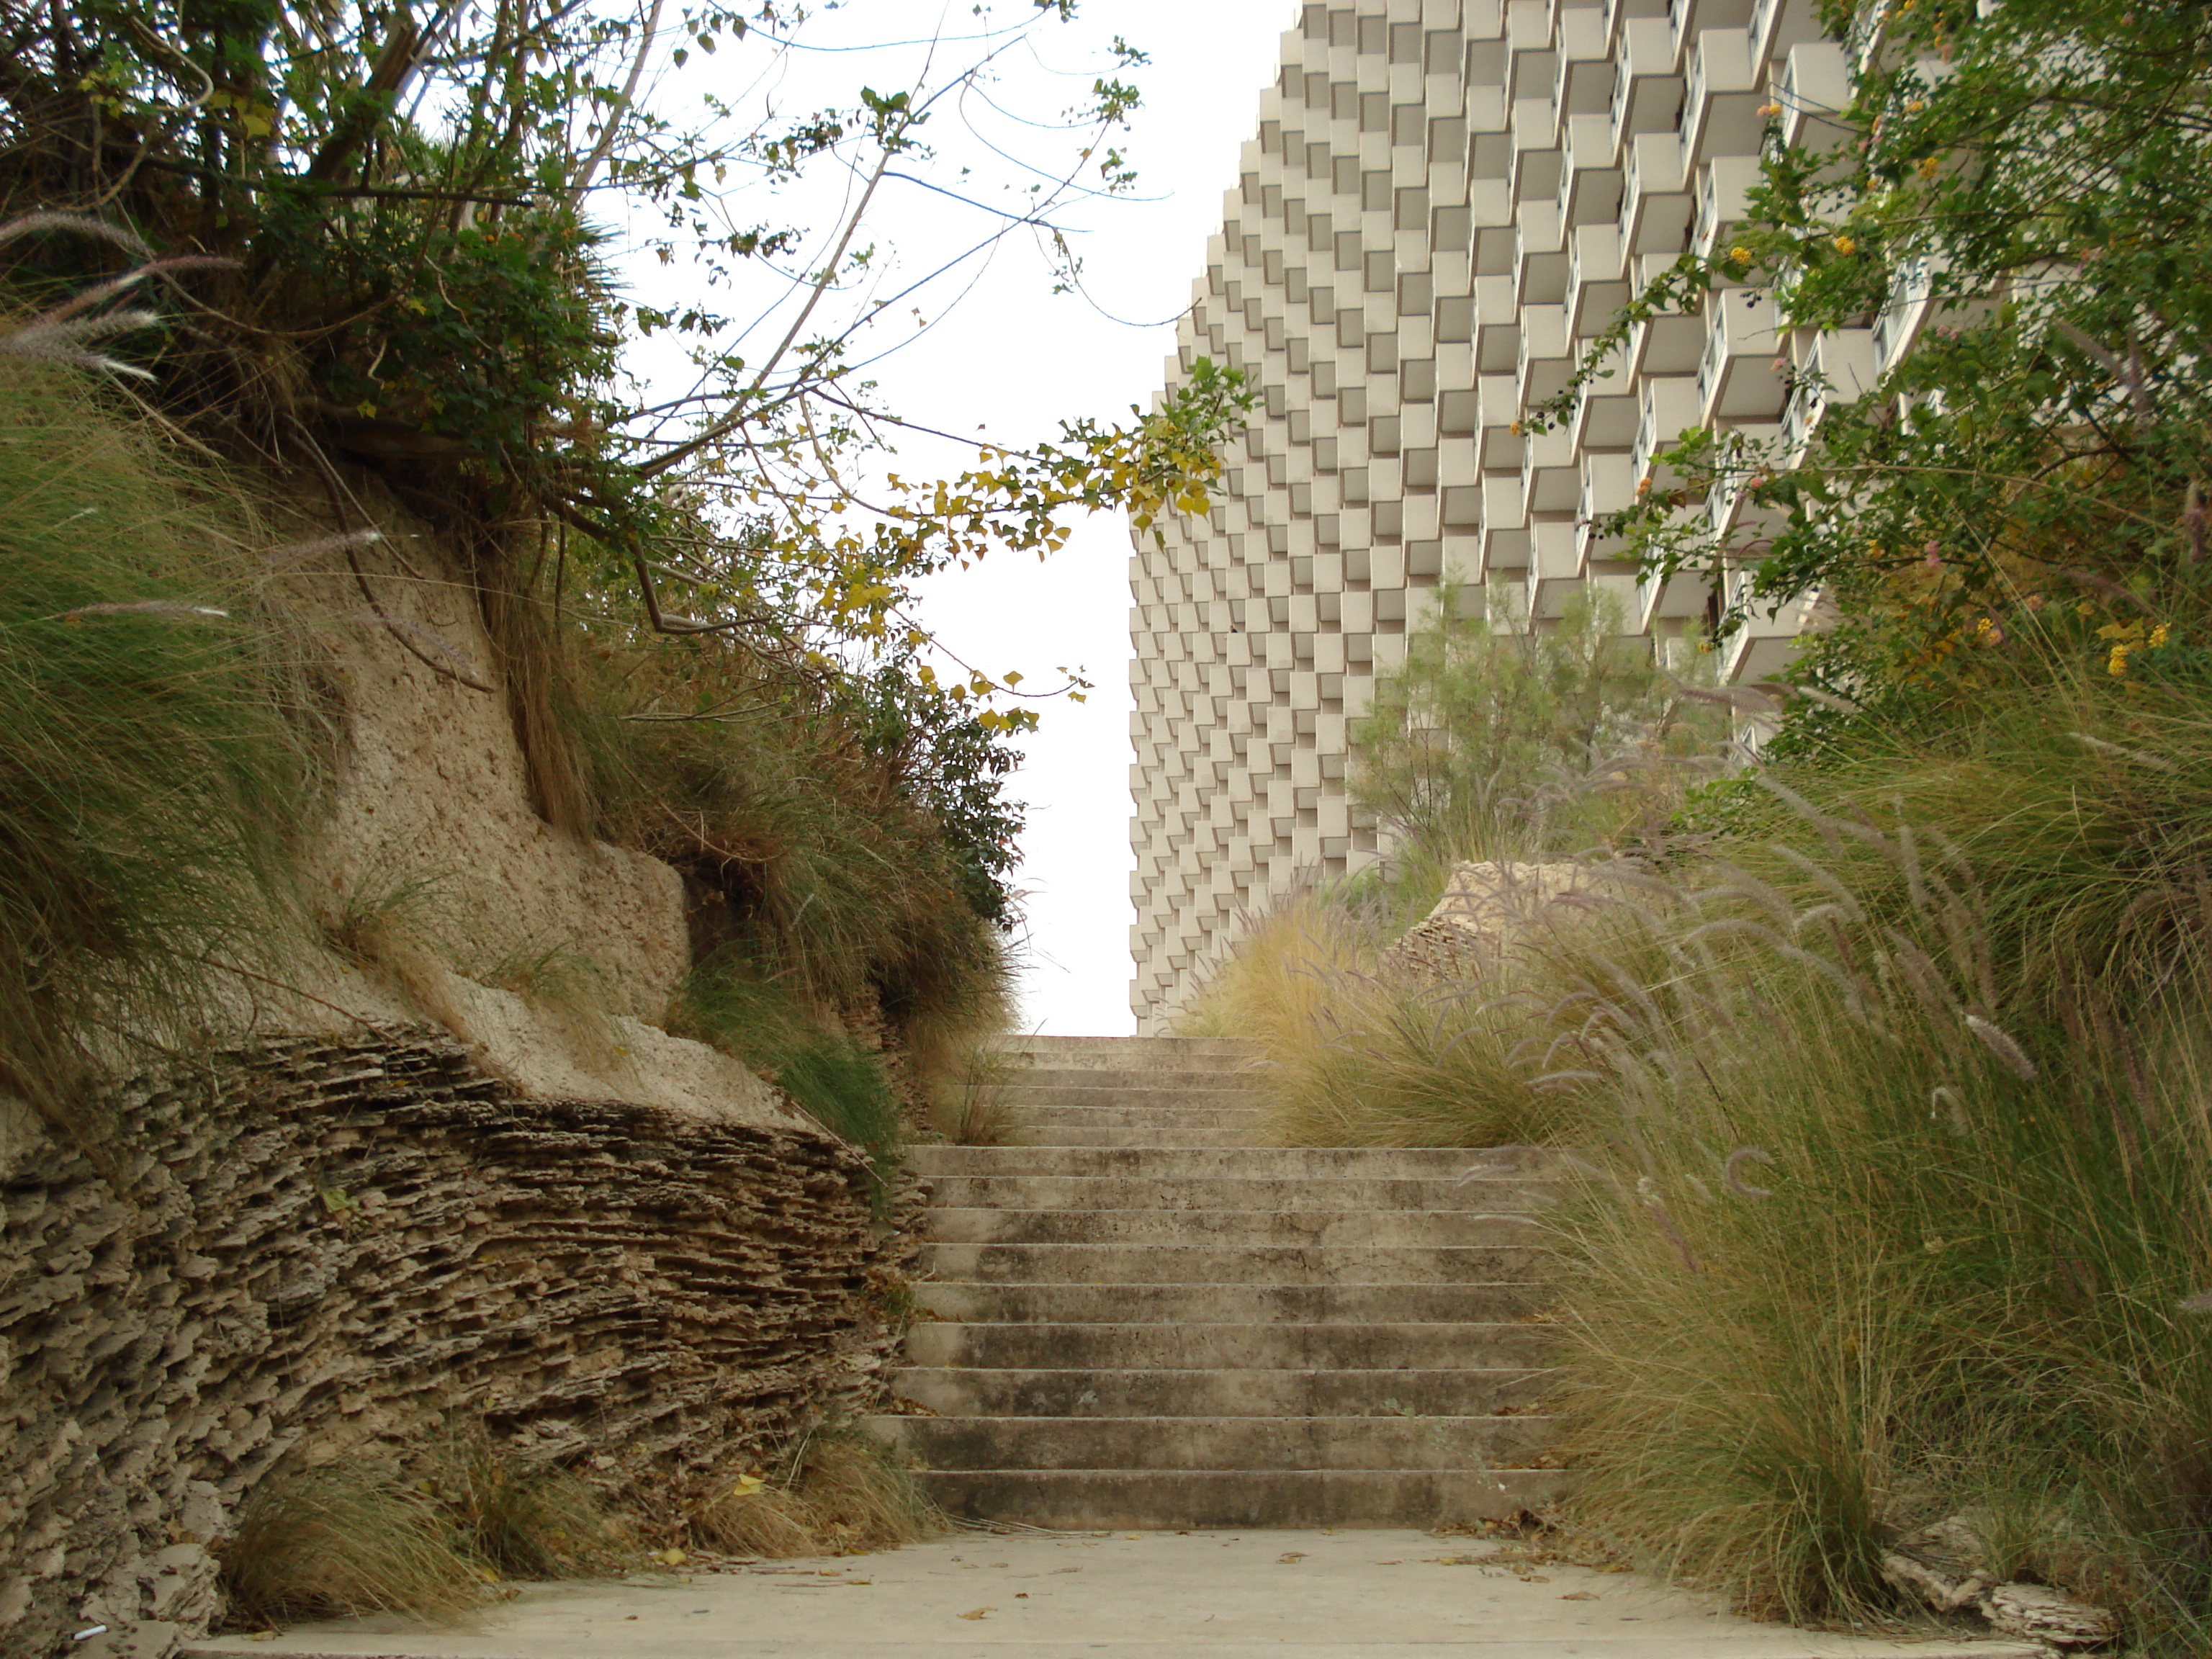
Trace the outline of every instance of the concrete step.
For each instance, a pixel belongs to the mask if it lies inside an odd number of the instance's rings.
[[[1406,1176],[1182,1176],[1171,1173],[1176,1155],[1163,1154],[1157,1174],[1108,1176],[950,1175],[933,1178],[933,1201],[948,1206],[1062,1211],[1144,1209],[1214,1212],[1252,1210],[1351,1212],[1526,1212],[1541,1205],[1544,1196],[1524,1182],[1479,1179],[1463,1183],[1451,1179]]]
[[[883,1417],[869,1420],[872,1431],[933,1468],[1018,1469],[1431,1470],[1449,1472],[1528,1466],[1555,1437],[1552,1419],[1533,1415],[1436,1418],[1162,1417],[1150,1418],[1048,1417],[1022,1415],[997,1418]]]
[[[1124,1128],[1148,1133],[1155,1130],[1206,1127],[1253,1127],[1263,1121],[1267,1115],[1261,1108],[1230,1105],[1145,1105],[1069,1104],[1050,1100],[1023,1104],[1020,1114],[1023,1121],[1034,1126],[1060,1125]]]
[[[1355,1246],[1312,1247],[1272,1244],[982,1244],[938,1243],[929,1247],[926,1269],[939,1281],[1088,1285],[1249,1284],[1273,1285],[1380,1284],[1454,1284],[1534,1278],[1542,1254],[1531,1245]]]
[[[1030,1064],[1128,1066],[1132,1061],[1194,1063],[1218,1060],[1247,1061],[1260,1055],[1260,1045],[1245,1040],[1169,1037],[1093,1037],[1032,1036],[1006,1038],[994,1045],[996,1050],[1016,1060]]]
[[[1071,1528],[1438,1525],[1546,1502],[1560,1480],[1540,1464],[1553,1427],[1539,1404],[1555,1332],[1542,1316],[1540,1252],[1549,1172],[1540,1158],[1457,1149],[1297,1148],[1261,1145],[1272,1126],[1251,1045],[1154,1039],[1028,1041],[1018,1046],[997,1093],[1022,1133],[1006,1147],[916,1146],[912,1164],[931,1187],[927,1272],[894,1391],[913,1407],[872,1426],[927,1466],[928,1488],[955,1513]]]
[[[1127,1176],[1152,1180],[1164,1175],[1181,1179],[1413,1179],[1453,1182],[1473,1170],[1493,1167],[1478,1163],[1480,1155],[1457,1150],[1416,1149],[1396,1150],[1251,1146],[1221,1150],[1171,1149],[1138,1145],[1103,1147],[1058,1146],[1034,1142],[1001,1148],[925,1143],[911,1148],[910,1164],[927,1177],[1036,1176],[1095,1177]],[[1468,1182],[1493,1191],[1484,1174]]]
[[[1441,1526],[1504,1516],[1548,1503],[1560,1492],[1565,1478],[1556,1470],[1497,1470],[1488,1474],[1384,1470],[1243,1471],[1190,1469],[1007,1471],[982,1469],[927,1472],[921,1477],[927,1490],[951,1515],[1067,1530],[1244,1528],[1264,1527],[1404,1527],[1412,1516]]]
[[[923,1322],[909,1328],[905,1344],[909,1364],[933,1367],[1238,1370],[1279,1367],[1328,1370],[1385,1370],[1407,1366],[1533,1366],[1543,1364],[1552,1334],[1545,1325],[1521,1322],[1409,1322],[1356,1326],[1317,1323],[1133,1323],[1052,1324]]]
[[[1537,1366],[1475,1366],[1405,1370],[1133,1370],[986,1369],[915,1366],[901,1370],[895,1380],[896,1394],[942,1416],[1153,1417],[1254,1414],[1341,1418],[1413,1413],[1419,1416],[1491,1415],[1528,1407],[1540,1396],[1549,1374]]]
[[[1443,1209],[1415,1212],[1378,1209],[1344,1212],[1325,1209],[1173,1210],[1154,1207],[1117,1209],[1008,1209],[971,1205],[939,1208],[933,1203],[927,1218],[933,1240],[951,1243],[1206,1243],[1218,1245],[1442,1247],[1504,1244],[1527,1246],[1540,1242],[1541,1224],[1529,1213]]]
[[[1261,1139],[1256,1127],[1190,1128],[1152,1127],[1133,1130],[1128,1127],[1099,1127],[1057,1124],[1040,1128],[1030,1124],[1027,1110],[1017,1115],[1018,1146],[1123,1147],[1139,1141],[1148,1147],[1168,1148],[1255,1146]]]
[[[1165,1071],[1048,1071],[1039,1068],[994,1080],[990,1088],[1008,1099],[1060,1099],[1103,1107],[1119,1098],[1139,1107],[1149,1102],[1167,1107],[1182,1101],[1194,1103],[1259,1103],[1264,1096],[1242,1073],[1182,1073]]]
[[[920,1304],[942,1321],[999,1324],[1034,1323],[1070,1325],[1187,1323],[1395,1324],[1509,1321],[1525,1316],[1549,1298],[1546,1287],[1528,1281],[1443,1285],[1385,1284],[1271,1285],[947,1283],[923,1282],[914,1287]]]

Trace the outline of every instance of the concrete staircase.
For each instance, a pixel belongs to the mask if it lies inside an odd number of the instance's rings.
[[[1463,1152],[1261,1147],[1244,1044],[1187,1038],[1036,1038],[1014,1045],[1013,1097],[1026,1144],[1006,1147],[915,1146],[915,1165],[933,1183],[931,1270],[895,1389],[918,1413],[877,1419],[878,1430],[921,1459],[933,1494],[953,1515],[1074,1529],[1433,1525],[1513,1511],[1552,1496],[1559,1475],[1540,1466],[1550,1425],[1536,1412],[1544,1334],[1530,1211],[1544,1199],[1540,1184],[1516,1168],[1458,1179],[1484,1155]]]

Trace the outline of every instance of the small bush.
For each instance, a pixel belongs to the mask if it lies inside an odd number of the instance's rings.
[[[1673,640],[1658,643],[1674,673],[1654,659],[1653,641],[1629,636],[1622,605],[1606,592],[1577,593],[1557,623],[1545,629],[1524,625],[1502,586],[1494,586],[1476,617],[1446,607],[1409,636],[1404,665],[1379,678],[1370,709],[1354,728],[1352,793],[1416,862],[1559,858],[1601,844],[1626,848],[1650,841],[1674,807],[1680,775],[1693,775],[1727,735],[1728,721],[1712,704],[1687,695],[1674,672],[1705,678],[1699,658]]]
[[[946,1524],[911,1470],[893,1450],[854,1426],[833,1425],[818,1428],[802,1437],[773,1474],[745,1475],[694,1514],[694,1535],[734,1553],[769,1557],[839,1554],[890,1547],[937,1535]]]
[[[929,1096],[933,1127],[949,1141],[963,1146],[1000,1146],[1018,1144],[1023,1127],[1018,1112],[1006,1093],[1018,1068],[1011,1057],[986,1041],[968,1042],[954,1058],[936,1066]]]
[[[717,641],[641,641],[604,651],[592,740],[603,837],[647,850],[684,872],[693,887],[696,934],[706,952],[729,951],[824,1010],[882,1015],[927,1046],[941,1035],[1003,1023],[1010,986],[1004,933],[1011,901],[997,881],[1009,858],[1019,811],[999,800],[995,766],[1007,760],[1001,745],[939,731],[870,680],[817,686]]]
[[[876,1174],[876,1197],[881,1204],[906,1138],[899,1103],[881,1054],[863,1047],[826,1013],[810,1004],[788,980],[761,977],[740,950],[726,945],[694,970],[678,1000],[671,1029],[717,1047],[773,1081],[825,1127],[867,1152]]]
[[[2003,1571],[2023,1571],[2129,1613],[2146,1638],[2200,1644],[2212,1587],[2212,1486],[2200,1449],[2212,1434],[2212,1327],[2186,1307],[2212,1279],[2212,1233],[2201,1224],[2212,1150],[2203,1106],[2212,1054],[2201,1012],[2212,983],[2201,957],[2118,1018],[2047,1027],[2006,990],[2004,965],[1989,954],[1990,893],[1962,866],[1915,860],[1905,825],[1888,821],[1887,851],[1914,896],[1899,926],[1809,858],[1822,902],[1795,907],[1747,872],[1678,896],[1656,939],[1674,971],[1585,986],[1554,1027],[1576,1050],[1584,1120],[1610,1149],[1573,1210],[1566,1248],[1572,1320],[1564,1372],[1581,1481],[1577,1512],[1613,1539],[1758,1612],[1796,1619],[1873,1616],[1891,1604],[1875,1565],[1898,1536],[1964,1511],[1995,1517]],[[1813,819],[1840,839],[1851,820]]]
[[[453,1431],[433,1444],[423,1462],[427,1473],[419,1487],[439,1501],[471,1557],[501,1577],[532,1580],[614,1573],[642,1552],[629,1527],[610,1514],[599,1493],[580,1477],[556,1466],[524,1467],[498,1452],[483,1430]]]
[[[1299,893],[1254,926],[1180,1028],[1189,1034],[1237,1036],[1257,1042],[1261,1059],[1253,1076],[1272,1113],[1273,1137],[1284,1145],[1476,1147],[1532,1143],[1548,1138],[1561,1121],[1557,1102],[1528,1088],[1531,974],[1511,958],[1478,986],[1394,969],[1382,957],[1395,935],[1394,908],[1347,907],[1334,892]]]
[[[586,1481],[557,1467],[526,1467],[500,1452],[480,1426],[434,1434],[403,1475],[390,1468],[344,1462],[313,1469],[281,1468],[257,1486],[222,1553],[223,1582],[235,1617],[262,1621],[387,1612],[432,1621],[451,1620],[478,1607],[498,1579],[590,1577],[616,1572],[642,1554],[636,1537]]]
[[[236,1615],[261,1622],[386,1612],[427,1620],[448,1620],[474,1610],[484,1598],[486,1576],[466,1553],[448,1513],[436,1498],[374,1472],[343,1464],[312,1470],[280,1471],[264,1480],[249,1499],[222,1553],[224,1586]]]
[[[777,1083],[812,1115],[844,1139],[866,1150],[881,1164],[894,1159],[905,1138],[898,1103],[884,1073],[881,1059],[841,1034],[823,1030],[782,1059],[773,1072]]]

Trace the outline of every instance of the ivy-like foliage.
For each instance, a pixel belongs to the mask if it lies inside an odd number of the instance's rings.
[[[1687,253],[1613,322],[1563,395],[1528,416],[1536,429],[1566,419],[1635,326],[1748,284],[1771,289],[1796,348],[1825,331],[1921,324],[1873,390],[1854,399],[1800,369],[1790,395],[1828,402],[1812,442],[1793,455],[1778,441],[1696,429],[1662,453],[1634,507],[1607,520],[1652,571],[1751,569],[1753,579],[1722,627],[1792,596],[1824,592],[1842,619],[1807,652],[1799,676],[1855,697],[1938,708],[2052,658],[2075,658],[2109,680],[2142,686],[2203,677],[2212,664],[2205,647],[2212,327],[2212,13],[2200,6],[2108,0],[1872,0],[1827,16],[1857,63],[1854,101],[1844,111],[1790,111],[1771,103],[1763,177],[1747,219],[1705,257]],[[1741,489],[1768,530],[1722,541],[1702,509],[1715,489]],[[1818,137],[1784,144],[1790,118],[1802,114]]]

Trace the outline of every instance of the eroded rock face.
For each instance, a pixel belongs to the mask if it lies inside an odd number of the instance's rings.
[[[1405,934],[1384,954],[1385,965],[1401,972],[1448,979],[1472,978],[1494,965],[1516,933],[1548,905],[1586,884],[1590,874],[1582,865],[1562,863],[1487,862],[1455,864],[1450,883],[1429,916]]]
[[[1882,1576],[1893,1588],[1937,1613],[1978,1612],[1996,1634],[2063,1646],[2099,1646],[2118,1638],[2121,1624],[2115,1613],[2039,1584],[2002,1581],[1996,1556],[1984,1536],[1984,1522],[1976,1511],[1950,1516],[1903,1539],[1880,1561]]]
[[[397,1448],[432,1424],[483,1421],[498,1443],[526,1461],[561,1461],[650,1509],[674,1514],[738,1460],[819,1410],[867,1408],[895,1341],[869,1285],[908,1261],[908,1233],[871,1221],[869,1173],[857,1154],[822,1131],[605,1102],[529,1102],[487,1076],[445,1034],[416,1031],[389,1040],[289,1040],[213,1062],[192,1079],[142,1088],[123,1102],[108,1173],[39,1135],[9,1136],[0,1171],[0,1653],[41,1654],[86,1624],[148,1621],[201,1630],[214,1610],[212,1543],[257,1480],[289,1452],[313,1462]],[[911,1189],[890,1213],[912,1215]]]
[[[2119,1620],[2111,1611],[2081,1601],[2041,1585],[2017,1583],[1996,1586],[1982,1599],[1979,1607],[1996,1634],[2066,1646],[2097,1646],[2113,1640],[2119,1633]]]

